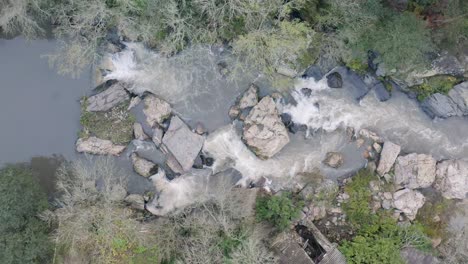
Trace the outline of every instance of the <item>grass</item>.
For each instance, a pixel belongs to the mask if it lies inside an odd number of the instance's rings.
[[[423,84],[412,87],[412,90],[416,92],[418,100],[421,101],[425,100],[428,97],[436,93],[447,94],[459,81],[458,79],[452,76],[441,75],[432,77],[426,79]]]
[[[448,238],[448,233],[446,229],[448,224],[450,212],[454,210],[454,201],[443,198],[440,195],[431,201],[427,201],[422,208],[419,209],[418,214],[416,220],[418,222],[423,226],[423,230],[425,234],[432,238],[439,238],[444,239]],[[437,216],[441,219],[438,220],[433,217]]]
[[[129,142],[133,139],[133,125],[136,119],[132,114],[127,111],[127,109],[129,102],[124,102],[117,106],[106,112],[90,112],[86,111],[87,104],[86,99],[82,102],[82,107],[80,121],[82,128],[81,132],[79,133],[79,137],[84,138],[94,136],[103,139],[111,140],[114,144],[125,144]]]
[[[360,60],[356,59],[352,59],[345,65],[348,67],[359,74],[364,75],[368,70],[368,66],[367,62],[364,62]]]

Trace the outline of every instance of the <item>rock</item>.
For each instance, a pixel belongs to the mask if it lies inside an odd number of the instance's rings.
[[[199,134],[200,135],[206,134],[207,132],[207,130],[203,124],[199,122],[197,122],[195,128],[195,133]]]
[[[132,153],[131,157],[133,165],[134,170],[140,175],[146,177],[148,177],[157,173],[158,171],[158,166],[152,162],[140,157],[135,153]]]
[[[174,116],[171,120],[170,125],[164,136],[162,141],[169,151],[179,163],[184,171],[189,170],[192,166],[204,143],[204,137],[192,132],[189,128],[178,116]]]
[[[377,173],[382,176],[385,174],[390,171],[390,170],[394,164],[396,159],[400,152],[401,148],[400,146],[393,143],[387,140],[384,144],[377,169]]]
[[[335,168],[339,168],[343,163],[343,154],[342,154],[338,152],[328,152],[324,161],[322,162],[325,164],[330,167]]]
[[[378,193],[380,190],[380,186],[379,181],[376,181],[374,180],[369,182],[369,187],[373,194],[374,193]]]
[[[239,101],[238,106],[240,110],[242,110],[246,108],[253,107],[258,103],[258,95],[259,89],[255,84],[251,84],[249,88],[247,90],[242,96]]]
[[[323,73],[320,67],[316,65],[312,65],[307,69],[306,70],[302,76],[302,78],[312,78],[316,81],[318,81],[322,79],[323,77]]]
[[[374,132],[367,129],[362,129],[359,131],[359,135],[364,138],[369,139],[373,141],[378,143],[382,143],[384,142],[382,138],[380,137]]]
[[[131,208],[139,210],[145,210],[145,201],[143,196],[138,194],[131,194],[126,197],[125,196],[124,202],[128,204]]]
[[[343,80],[341,74],[337,72],[334,72],[327,75],[327,85],[331,88],[342,88],[343,84]]]
[[[136,96],[137,97],[132,97],[131,99],[128,107],[127,110],[128,111],[132,109],[136,106],[142,101],[140,97]]]
[[[463,112],[459,109],[457,104],[448,96],[439,93],[435,93],[424,100],[421,104],[422,109],[432,118],[438,117],[441,118],[446,118],[454,116],[462,116]]]
[[[384,199],[389,200],[391,200],[393,197],[391,193],[389,192],[384,192],[383,195]]]
[[[394,184],[411,189],[424,188],[430,187],[435,180],[436,172],[436,161],[431,155],[421,154],[412,153],[405,156],[401,156],[397,158],[395,166],[395,173]]]
[[[361,138],[360,138],[356,140],[356,146],[357,148],[361,148],[365,142],[365,140]]]
[[[166,156],[166,164],[174,173],[179,174],[183,174],[184,172],[184,170],[180,163],[177,160],[173,154],[169,153],[167,153]]]
[[[289,136],[286,128],[280,118],[275,104],[273,100],[270,96],[266,96],[254,107],[246,118],[243,130],[243,138],[248,146],[254,151],[256,155],[263,159],[267,159],[273,156],[283,148],[289,141]]]
[[[414,220],[416,216],[418,211],[424,204],[426,199],[425,199],[424,195],[417,191],[411,190],[406,188],[396,192],[393,195],[393,199],[394,207],[402,212],[406,215],[409,220]]]
[[[199,169],[203,169],[203,161],[201,157],[201,155],[198,155],[195,160],[193,165],[192,168]]]
[[[157,124],[162,125],[163,121],[168,118],[171,114],[171,108],[169,104],[163,100],[162,100],[151,94],[143,98],[144,106],[143,113],[145,114],[148,125],[154,128]]]
[[[125,146],[117,145],[113,144],[110,140],[105,140],[94,137],[90,137],[86,139],[81,138],[77,140],[76,145],[76,150],[81,153],[88,153],[98,155],[113,155],[118,156],[125,148]]]
[[[468,81],[459,84],[455,86],[449,91],[448,95],[452,100],[458,107],[462,113],[464,115],[468,115]]]
[[[373,161],[369,161],[371,162],[368,162],[366,167],[370,172],[374,173],[376,169],[376,167],[377,167],[375,162]]]
[[[229,112],[228,114],[231,119],[236,119],[239,115],[241,111],[240,110],[238,106],[236,104],[235,106],[231,106],[230,110],[229,108]]]
[[[381,153],[382,149],[382,147],[379,143],[375,142],[373,145],[374,150],[378,153]]]
[[[162,144],[163,132],[162,128],[161,128],[158,126],[154,128],[153,133],[152,140],[158,148]]]
[[[143,141],[149,138],[145,133],[144,134],[143,128],[141,124],[136,122],[133,126],[133,131],[135,139],[141,140]]]
[[[431,243],[433,248],[437,248],[441,243],[442,242],[442,238],[439,237],[431,239]]]
[[[115,83],[104,91],[95,95],[91,96],[87,99],[87,105],[86,110],[92,112],[103,111],[107,111],[119,104],[129,99],[130,98],[127,92],[124,87],[121,83]]]
[[[388,100],[391,98],[391,94],[390,93],[386,88],[384,84],[381,81],[379,82],[373,86],[374,92],[377,99],[381,102],[383,102]]]
[[[448,160],[440,162],[437,166],[436,175],[435,188],[440,191],[443,197],[449,199],[463,199],[467,197],[468,191],[468,159],[461,159],[459,160]]]
[[[245,121],[245,120],[249,114],[252,108],[246,108],[242,110],[241,111],[241,112],[239,116],[238,115],[239,120],[244,121]]]
[[[312,95],[312,90],[309,88],[301,88],[301,90],[300,90],[303,95],[307,97],[310,97],[311,93]]]
[[[297,71],[287,66],[284,65],[279,67],[276,70],[277,73],[287,77],[294,78],[297,76]]]
[[[205,155],[201,155],[202,161],[204,165],[209,167],[213,166],[214,162],[214,159],[210,157],[206,157]]]
[[[386,210],[389,210],[390,209],[392,205],[391,200],[383,200],[382,203],[382,208]]]
[[[366,84],[363,79],[362,76],[351,70],[349,70],[345,68],[338,68],[337,72],[339,70],[344,78],[344,80],[346,89],[349,90],[354,99],[358,101],[365,97],[370,90],[370,87],[366,85]]]

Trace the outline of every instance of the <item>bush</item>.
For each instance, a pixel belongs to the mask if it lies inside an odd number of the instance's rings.
[[[51,243],[48,237],[48,226],[38,218],[38,214],[47,209],[48,205],[46,195],[32,175],[30,168],[24,165],[9,165],[4,168],[0,169],[0,258],[4,264],[17,264],[48,263],[51,256]]]
[[[281,231],[287,229],[290,225],[292,221],[298,217],[304,205],[303,201],[298,201],[294,198],[290,192],[284,192],[280,195],[259,197],[256,204],[256,214],[257,220],[270,222],[272,224]]]
[[[458,81],[457,78],[450,76],[436,76],[425,79],[423,84],[413,87],[412,90],[416,92],[418,100],[422,101],[431,95],[435,93],[448,94],[448,93]]]
[[[369,206],[372,194],[369,189],[369,184],[372,179],[377,177],[366,170],[361,170],[358,174],[354,176],[352,182],[345,186],[345,190],[350,196],[348,202],[343,205],[344,211],[357,234],[351,241],[345,241],[340,245],[340,249],[347,259],[348,263],[352,263],[369,264],[373,263],[394,264],[404,263],[399,253],[402,248],[407,247],[415,247],[422,250],[428,250],[431,246],[430,241],[424,233],[423,228],[420,224],[406,225],[398,224],[396,220],[388,213],[380,211],[376,213],[372,212]]]

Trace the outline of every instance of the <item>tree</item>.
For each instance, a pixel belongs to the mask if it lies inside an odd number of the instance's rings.
[[[258,198],[256,205],[256,212],[257,220],[263,221],[267,221],[271,223],[277,228],[282,231],[288,228],[293,220],[297,218],[304,204],[302,201],[295,201],[290,192],[284,192],[279,195],[270,196],[266,196]]]
[[[2,31],[8,34],[15,34],[20,33],[27,37],[36,37],[44,34],[44,29],[40,25],[41,20],[48,15],[42,8],[44,0],[0,0],[0,32]]]
[[[39,214],[48,208],[47,196],[38,184],[37,180],[33,178],[30,168],[25,165],[9,165],[4,168],[0,169],[0,258],[4,264],[12,264],[47,263],[51,255],[51,243],[48,237],[48,226],[38,218]]]

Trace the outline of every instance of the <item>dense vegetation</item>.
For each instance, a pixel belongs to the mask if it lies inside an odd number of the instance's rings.
[[[411,0],[405,5],[398,1],[360,0],[320,0],[274,0],[270,1],[248,0],[96,0],[87,1],[25,0],[18,1],[2,0],[0,5],[0,28],[7,33],[20,32],[28,36],[37,36],[44,33],[43,24],[52,23],[55,35],[64,41],[59,52],[50,56],[50,61],[58,66],[59,72],[76,75],[87,65],[96,61],[108,41],[116,41],[117,34],[124,36],[127,41],[139,41],[169,56],[192,44],[227,44],[241,58],[238,65],[247,65],[264,72],[269,76],[283,67],[299,72],[313,62],[330,66],[330,61],[336,61],[355,66],[367,63],[368,50],[378,53],[376,62],[384,62],[387,76],[422,68],[428,61],[429,55],[443,48],[456,54],[467,44],[468,26],[468,2],[461,0]]]
[[[265,196],[259,197],[256,203],[256,216],[259,221],[268,221],[281,231],[283,231],[290,227],[292,220],[298,218],[304,204],[305,203],[292,196],[292,193],[288,192],[284,192],[280,194],[272,196]]]
[[[404,263],[400,255],[400,250],[407,247],[415,247],[423,250],[427,250],[431,248],[430,241],[424,233],[423,228],[420,224],[398,224],[396,219],[393,218],[389,212],[380,211],[373,213],[369,205],[372,195],[369,189],[369,182],[377,177],[366,170],[362,170],[357,175],[353,177],[353,181],[345,187],[345,191],[349,194],[350,198],[348,202],[343,206],[349,222],[355,228],[357,235],[350,241],[344,241],[340,247],[340,249],[347,258],[348,263],[364,264],[367,263],[386,263],[391,264]]]
[[[40,220],[39,215],[42,211],[46,210],[48,206],[46,195],[33,177],[30,168],[25,165],[10,165],[0,169],[0,259],[2,263],[9,264],[21,264],[46,263],[51,255],[52,244],[48,237],[49,228],[45,223]]]

